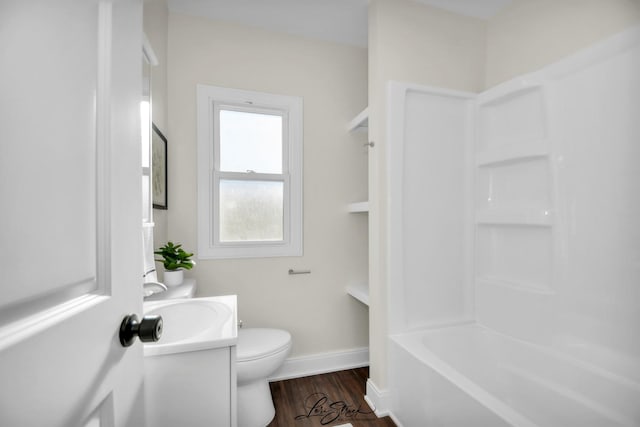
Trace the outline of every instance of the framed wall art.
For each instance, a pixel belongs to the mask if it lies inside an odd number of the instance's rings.
[[[165,210],[168,209],[167,176],[167,139],[158,128],[155,124],[152,124],[152,192],[153,208]]]

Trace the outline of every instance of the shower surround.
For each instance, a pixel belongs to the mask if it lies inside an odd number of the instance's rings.
[[[479,94],[466,93],[396,82],[389,83],[389,326],[389,357],[390,411],[399,425],[474,426],[636,426],[640,421],[640,284],[640,28],[633,28],[536,72],[517,78]]]

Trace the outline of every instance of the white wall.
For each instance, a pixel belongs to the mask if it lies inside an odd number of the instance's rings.
[[[366,307],[346,294],[344,289],[352,281],[367,278],[367,216],[347,214],[347,203],[366,199],[366,151],[362,148],[363,137],[346,133],[346,125],[367,103],[367,53],[365,49],[305,39],[249,27],[171,13],[169,17],[169,62],[168,67],[170,204],[168,237],[190,250],[196,249],[196,89],[198,83],[304,97],[304,257],[217,260],[201,260],[189,274],[198,280],[198,296],[238,294],[239,316],[247,327],[277,327],[289,330],[293,336],[293,356],[297,356],[364,347],[368,345],[368,312]],[[310,275],[287,275],[290,268],[312,270]]]
[[[537,70],[640,21],[640,0],[547,0],[525,1],[519,0],[488,21],[487,32],[485,87],[487,88],[522,74]]]
[[[377,143],[370,153],[369,175],[370,217],[370,378],[377,388],[383,391],[386,387],[387,344],[388,326],[387,310],[389,286],[394,286],[388,280],[387,197],[388,193],[386,176],[387,172],[386,109],[387,81],[391,80],[412,82],[425,85],[476,92],[482,89],[483,81],[485,34],[485,22],[477,19],[465,17],[407,0],[372,0],[369,12],[369,95],[370,115],[369,138]]]
[[[167,123],[167,61],[168,11],[166,0],[145,0],[143,8],[143,19],[144,31],[151,45],[158,60],[159,64],[151,68],[152,94],[152,120],[166,137],[168,132]],[[153,213],[155,226],[154,231],[154,241],[156,248],[167,241],[167,211],[155,209]],[[155,268],[161,268],[160,263]]]

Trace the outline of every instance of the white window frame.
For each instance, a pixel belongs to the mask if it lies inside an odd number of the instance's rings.
[[[208,259],[303,256],[303,186],[302,182],[303,170],[303,102],[301,97],[288,96],[205,85],[199,84],[197,88],[197,125],[198,241],[198,259]],[[267,241],[221,242],[219,238],[219,219],[217,214],[219,206],[219,183],[221,179],[243,180],[252,181],[279,181],[284,183],[283,224],[283,240],[274,242]],[[267,174],[250,171],[244,172],[230,172],[220,171],[220,152],[219,129],[217,122],[221,108],[227,110],[278,115],[283,118],[282,174]]]

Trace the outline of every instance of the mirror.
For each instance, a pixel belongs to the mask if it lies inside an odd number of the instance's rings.
[[[142,82],[140,106],[141,140],[142,193],[142,205],[143,273],[143,282],[157,282],[157,274],[155,268],[154,255],[153,228],[152,183],[152,144],[151,140],[152,118],[152,100],[151,67],[159,64],[146,36],[144,36],[142,55]]]

